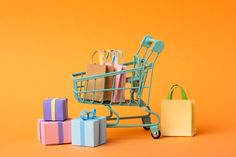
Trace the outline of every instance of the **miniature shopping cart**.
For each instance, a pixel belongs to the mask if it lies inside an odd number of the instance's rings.
[[[107,128],[115,128],[138,127],[142,127],[146,130],[151,130],[151,134],[154,139],[158,139],[160,137],[161,133],[158,128],[160,120],[159,115],[150,109],[149,105],[150,93],[152,85],[152,79],[154,67],[156,61],[158,56],[163,49],[164,45],[162,41],[153,39],[151,36],[145,36],[141,43],[139,48],[137,52],[134,56],[134,61],[122,64],[128,67],[126,70],[124,70],[89,76],[86,76],[86,72],[81,72],[72,74],[73,84],[73,90],[75,99],[80,103],[87,104],[99,105],[103,105],[109,110],[110,114],[107,118],[108,121],[112,120],[112,122],[107,123]],[[127,116],[121,117],[113,108],[113,106],[135,106],[148,113],[144,115]],[[98,89],[94,88],[88,90],[88,85],[89,81],[93,81],[95,87],[97,80],[107,78],[112,76],[113,80],[113,86],[110,88]],[[112,92],[110,101],[103,99],[100,101],[96,101],[93,99],[87,99],[86,94],[91,93],[95,96],[96,92],[104,93],[108,91]],[[125,101],[120,100],[119,102],[112,102],[115,90],[120,90],[125,91],[126,97]],[[114,84],[114,80],[116,75],[127,76],[121,78],[126,80],[121,82],[126,83],[120,88],[115,88]],[[139,118],[142,120],[142,124],[120,124],[120,120],[135,119]],[[155,116],[157,120],[154,124],[151,121],[151,115]]]

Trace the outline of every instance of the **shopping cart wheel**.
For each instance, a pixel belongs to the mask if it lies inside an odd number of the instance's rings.
[[[157,132],[152,133],[151,131],[151,136],[155,139],[159,139],[161,135],[161,133],[158,129],[158,132]]]
[[[142,117],[142,120],[143,124],[151,124],[151,118],[149,117]],[[150,127],[148,126],[144,126],[142,127],[146,130],[150,130]]]

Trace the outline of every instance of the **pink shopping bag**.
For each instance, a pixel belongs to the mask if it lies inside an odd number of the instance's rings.
[[[112,59],[112,63],[114,67],[114,71],[116,72],[124,70],[128,69],[127,68],[127,67],[123,65],[123,61],[124,55],[123,57],[123,52],[119,50],[113,50],[114,52]],[[114,94],[113,99],[112,101],[116,103],[121,102],[125,102],[125,90],[123,89],[116,89],[118,90],[114,90]],[[114,88],[125,88],[126,76],[125,74],[120,74],[115,76],[115,83]],[[118,64],[118,54],[119,52],[122,56],[122,64]]]
[[[104,54],[100,54],[100,63],[109,67],[113,67],[114,71],[115,72],[116,72],[128,69],[127,68],[127,67],[123,65],[123,57],[124,59],[123,52],[120,50],[106,50],[105,56]],[[125,87],[126,78],[125,74],[114,75],[114,84],[112,87],[118,90],[114,90],[113,95],[112,102],[117,103],[121,102],[125,102],[125,90],[123,89],[119,89]],[[118,64],[118,54],[119,52],[122,56],[122,63],[120,64]]]

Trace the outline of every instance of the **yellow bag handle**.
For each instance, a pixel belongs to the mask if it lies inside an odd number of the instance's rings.
[[[93,62],[93,58],[96,53],[99,53],[99,63],[100,65],[104,64],[104,57],[106,60],[106,62],[109,56],[110,52],[109,50],[97,50],[95,51],[94,51],[92,55],[91,64],[97,64]]]

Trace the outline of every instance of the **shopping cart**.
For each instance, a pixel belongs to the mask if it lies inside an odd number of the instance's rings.
[[[103,105],[109,110],[110,114],[107,118],[108,121],[112,120],[114,122],[107,123],[107,128],[115,128],[138,127],[142,127],[146,130],[151,130],[151,134],[154,139],[158,139],[160,137],[161,133],[158,128],[160,120],[159,115],[150,109],[149,104],[150,94],[152,85],[152,81],[154,66],[158,56],[164,47],[164,43],[160,40],[156,40],[150,36],[145,36],[140,45],[137,52],[134,56],[134,61],[122,64],[129,67],[125,70],[90,76],[86,76],[86,72],[81,72],[72,74],[73,86],[73,90],[75,99],[80,103],[86,104]],[[96,92],[104,93],[108,91],[112,92],[110,100],[113,100],[114,92],[116,90],[120,90],[125,91],[125,94],[129,93],[128,94],[129,99],[125,99],[123,102],[120,95],[120,101],[115,103],[113,101],[109,101],[103,100],[98,102],[93,99],[86,99],[86,94],[90,93],[94,96]],[[144,115],[126,116],[120,117],[118,113],[113,109],[113,106],[136,106],[148,113]],[[95,89],[96,85],[96,81],[99,79],[104,79],[108,77],[113,78],[113,84],[112,88]],[[131,119],[138,119],[139,117],[143,122],[140,124],[119,124],[120,120]],[[116,75],[127,76],[121,78],[123,83],[121,88],[114,88],[114,79]],[[88,90],[88,81],[93,81],[94,85],[94,89]],[[154,124],[151,121],[151,115],[155,116],[157,120]]]

